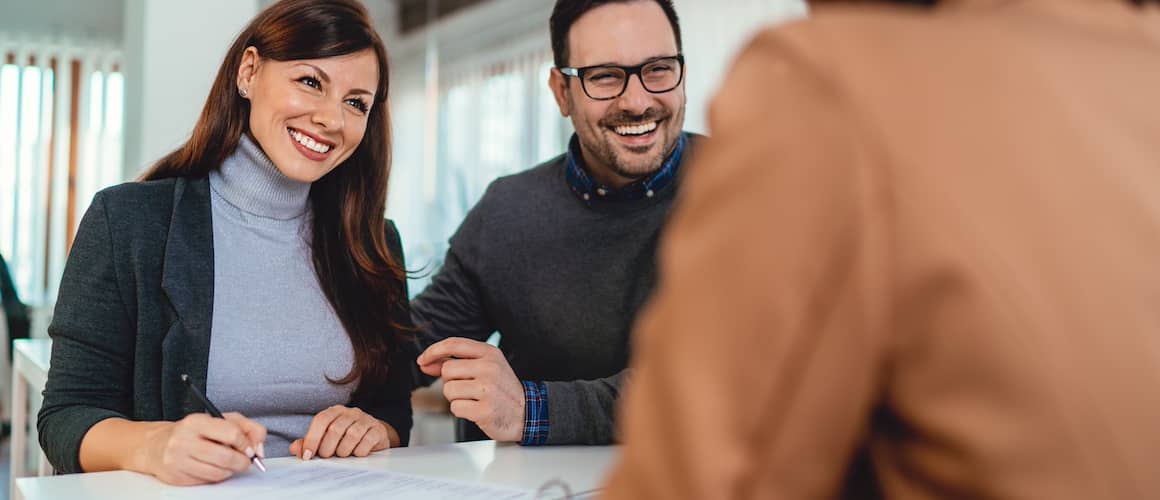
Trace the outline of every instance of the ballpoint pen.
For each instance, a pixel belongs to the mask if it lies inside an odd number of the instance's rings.
[[[192,382],[187,374],[182,374],[180,377],[188,389],[201,403],[210,415],[216,418],[225,418],[222,414]],[[266,468],[260,458],[256,455],[251,457],[251,461],[261,472],[266,472]]]

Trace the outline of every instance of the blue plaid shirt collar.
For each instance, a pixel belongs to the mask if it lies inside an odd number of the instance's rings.
[[[570,188],[579,199],[590,206],[594,200],[617,201],[638,200],[652,197],[673,183],[680,166],[687,139],[685,133],[680,134],[674,150],[665,161],[661,169],[651,176],[618,189],[605,186],[598,183],[588,174],[582,158],[578,138],[575,132],[570,139],[566,159],[565,176]]]

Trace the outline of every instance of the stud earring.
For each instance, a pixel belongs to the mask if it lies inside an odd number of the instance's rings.
[[[244,98],[248,97],[248,93],[246,89],[239,89],[239,95]]]

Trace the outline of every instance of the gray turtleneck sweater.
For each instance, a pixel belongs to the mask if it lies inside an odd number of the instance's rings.
[[[250,138],[244,135],[238,149],[210,176],[214,257],[214,294],[206,395],[224,412],[237,411],[267,427],[269,433],[264,448],[268,457],[289,455],[289,443],[305,434],[314,415],[328,407],[348,403],[355,384],[340,386],[328,382],[345,376],[353,367],[353,351],[348,335],[319,286],[311,260],[309,194],[311,185],[285,178]]]

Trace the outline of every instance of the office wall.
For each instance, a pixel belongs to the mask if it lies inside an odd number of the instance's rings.
[[[194,2],[159,0],[125,0],[125,110],[124,179],[134,178],[148,165],[183,142],[191,132],[228,45],[260,8],[257,0],[201,0]]]
[[[674,4],[681,21],[682,35],[687,64],[686,94],[688,99],[686,114],[686,129],[707,134],[707,107],[736,54],[751,37],[764,26],[806,16],[807,8],[804,0],[675,0]]]

